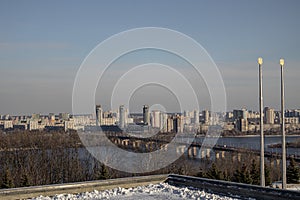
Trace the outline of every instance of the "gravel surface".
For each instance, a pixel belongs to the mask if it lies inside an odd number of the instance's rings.
[[[151,184],[146,186],[139,186],[139,187],[124,189],[126,188],[116,188],[111,190],[99,191],[95,190],[92,192],[88,192],[76,194],[58,194],[54,196],[48,197],[41,196],[33,199],[38,200],[59,200],[92,199],[108,199],[115,200],[119,199],[132,200],[146,200],[161,199],[168,200],[191,199],[195,199],[200,200],[204,199],[223,200],[227,200],[240,199],[237,197],[235,198],[214,194],[190,187],[177,187],[170,185],[166,183],[160,183],[155,185]]]

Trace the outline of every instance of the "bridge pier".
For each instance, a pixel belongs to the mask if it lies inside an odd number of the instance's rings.
[[[201,152],[201,158],[205,158],[205,151],[203,149]]]
[[[192,158],[193,157],[193,153],[191,148],[189,148],[188,151],[188,157]]]
[[[117,144],[120,145],[122,144],[121,138],[120,140],[118,137],[117,142]]]
[[[210,158],[211,150],[212,149],[206,149],[206,157]]]
[[[221,156],[223,160],[225,157],[225,151],[221,151]]]
[[[129,142],[129,141],[130,140],[126,139],[122,141],[122,145],[124,146],[128,146]]]
[[[134,141],[133,142],[133,148],[139,148],[140,146],[141,141],[140,140],[136,140]]]
[[[185,146],[178,146],[176,149],[177,154],[183,154],[185,152],[186,148]]]
[[[198,148],[197,147],[193,147],[193,157],[196,157],[197,155],[197,150]]]

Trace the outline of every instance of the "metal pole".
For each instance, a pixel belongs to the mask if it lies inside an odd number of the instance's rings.
[[[284,99],[284,77],[283,72],[284,60],[282,59],[280,59],[281,73],[281,117],[282,121],[281,125],[282,137],[282,189],[286,189],[287,185],[286,180],[286,150],[285,133],[285,116]]]
[[[262,58],[260,58],[258,59],[259,69],[259,99],[260,117],[260,185],[263,187],[265,187],[265,178],[264,161],[264,138],[263,121],[263,100],[262,83],[262,62],[263,64]]]

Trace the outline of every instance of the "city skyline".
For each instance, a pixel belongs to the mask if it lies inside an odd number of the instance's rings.
[[[100,127],[104,130],[129,132],[142,134],[160,131],[164,133],[177,132],[182,133],[186,132],[203,133],[203,131],[207,131],[209,126],[221,124],[223,132],[230,131],[239,131],[238,134],[255,134],[260,128],[261,117],[259,112],[251,111],[244,109],[237,109],[224,113],[217,113],[207,110],[194,110],[188,111],[186,110],[182,113],[168,113],[163,110],[152,108],[147,105],[143,105],[141,109],[143,113],[129,113],[129,111],[124,105],[120,105],[118,109],[112,110],[104,110],[100,104],[95,106],[95,113],[80,115],[73,115],[69,113],[61,113],[57,114],[51,113],[44,115],[38,114],[34,114],[27,116],[20,116],[0,115],[0,130],[26,130],[33,131],[37,130],[54,131],[65,130],[63,131],[74,130],[81,131],[86,129],[93,130]],[[279,130],[282,122],[282,117],[281,112],[266,106],[263,110],[263,116],[264,130],[274,132],[274,130]],[[287,125],[289,131],[295,131],[299,130],[300,109],[295,110],[286,110],[284,114],[285,118],[284,120]]]
[[[56,115],[67,114],[76,116],[76,115],[80,116],[81,115],[89,115],[97,113],[97,110],[101,110],[100,113],[107,112],[120,112],[120,109],[125,110],[127,115],[132,114],[139,114],[147,112],[158,111],[166,113],[184,114],[186,112],[203,111],[214,112],[206,108],[201,109],[193,108],[195,109],[182,110],[182,112],[176,112],[178,111],[170,112],[169,112],[163,109],[164,108],[157,104],[154,105],[142,104],[142,106],[139,106],[139,110],[138,111],[130,112],[129,108],[127,107],[123,104],[121,104],[116,107],[109,109],[107,109],[103,108],[102,104],[96,104],[95,106],[96,112],[88,113],[76,114],[69,112],[53,112],[45,113],[37,112],[27,114],[11,115],[11,113],[0,113],[1,116],[9,115],[12,116],[19,116],[40,115]],[[234,111],[235,110],[244,110],[250,112],[254,112],[259,113],[259,110],[253,110],[246,108],[248,107],[243,107],[241,108],[234,108],[231,110],[227,110],[226,112],[222,112],[216,111],[213,113],[229,113]],[[275,112],[273,111],[280,112],[282,111],[279,109],[273,109],[275,108],[268,106],[270,105],[265,105],[263,108],[263,113],[265,113],[265,110]],[[298,110],[300,110],[300,108],[295,108],[297,109],[285,109],[285,111]]]
[[[300,24],[299,1],[249,1],[245,2],[231,1],[222,2],[214,1],[193,1],[187,2],[173,1],[133,2],[131,6],[128,2],[107,1],[83,3],[67,1],[61,2],[57,1],[51,2],[28,1],[24,2],[10,1],[0,1],[0,23],[2,28],[0,32],[0,89],[0,113],[16,115],[38,113],[65,112],[72,113],[72,89],[76,73],[81,63],[92,49],[101,42],[110,36],[129,29],[140,27],[163,27],[179,31],[193,38],[205,48],[217,65],[224,80],[227,97],[227,110],[239,109],[245,107],[251,110],[258,110],[258,93],[257,58],[261,56],[264,60],[263,68],[264,84],[264,104],[276,110],[280,109],[280,71],[279,60],[282,56],[286,61],[285,69],[286,91],[286,109],[295,109],[299,108],[300,90],[298,83],[300,56],[300,42],[299,38]],[[117,79],[125,68],[139,61],[156,59],[181,69],[186,72],[186,78],[192,82],[193,78],[188,71],[184,63],[178,62],[171,56],[154,52],[144,52],[115,63],[115,68],[108,73],[108,79]],[[198,101],[201,109],[210,109],[210,102],[204,82],[196,90],[203,92],[203,98]],[[146,101],[145,93],[162,96],[163,90],[155,93],[153,88],[143,88],[135,94],[141,103]],[[96,102],[105,102],[102,107],[109,108],[109,102],[102,98],[106,95],[96,93]],[[167,110],[174,110],[177,106],[175,100]]]

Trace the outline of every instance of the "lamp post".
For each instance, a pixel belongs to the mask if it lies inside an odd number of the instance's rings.
[[[282,189],[286,189],[286,150],[285,133],[285,116],[284,99],[284,80],[283,73],[284,59],[280,59],[281,73],[281,117],[282,121],[281,125],[282,137]]]
[[[260,56],[258,59],[259,71],[259,99],[260,117],[260,184],[263,188],[265,185],[265,179],[264,162],[264,138],[263,121],[263,100],[262,83],[262,68],[263,60]]]

